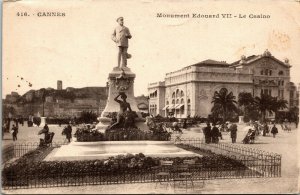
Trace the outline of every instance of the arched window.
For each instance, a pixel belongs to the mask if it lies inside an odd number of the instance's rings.
[[[169,105],[169,101],[168,102],[167,100],[166,105]]]
[[[172,103],[173,104],[175,104],[175,100],[173,98]]]
[[[177,99],[176,102],[176,104],[179,104],[179,99]]]
[[[181,100],[181,104],[184,104],[184,99],[182,98]]]
[[[173,98],[175,98],[175,92],[173,92],[172,97]]]
[[[179,96],[184,97],[184,93],[185,92],[181,91],[181,95]]]
[[[269,70],[269,74],[271,77],[272,73],[272,70]]]
[[[177,89],[176,92],[176,97],[179,97],[180,96],[179,89]]]

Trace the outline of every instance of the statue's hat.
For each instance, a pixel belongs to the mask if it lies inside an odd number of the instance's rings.
[[[118,22],[118,20],[122,18],[123,20],[124,18],[123,17],[119,17],[115,20]]]

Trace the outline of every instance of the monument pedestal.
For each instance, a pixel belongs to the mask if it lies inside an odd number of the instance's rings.
[[[120,110],[120,105],[113,99],[121,92],[125,93],[127,97],[126,101],[130,104],[131,110],[136,112],[138,116],[135,120],[135,121],[139,123],[143,123],[146,121],[142,117],[141,113],[140,113],[135,100],[134,93],[134,84],[135,74],[127,67],[118,68],[120,67],[114,67],[112,72],[109,75],[108,81],[109,89],[107,103],[105,108],[101,115],[98,119],[100,121],[97,125],[96,127],[100,132],[104,132],[111,123],[112,117],[112,113],[116,112],[117,114]]]

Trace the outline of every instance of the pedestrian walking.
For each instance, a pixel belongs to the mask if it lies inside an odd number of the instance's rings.
[[[212,143],[218,143],[219,141],[220,133],[218,128],[217,128],[215,123],[213,123],[213,127],[211,131]]]
[[[211,127],[209,122],[208,122],[206,127],[203,128],[203,131],[205,139],[205,143],[209,144],[211,141]]]
[[[273,138],[275,138],[275,137],[278,132],[278,130],[275,123],[274,124],[274,125],[271,130],[272,135],[273,133]]]
[[[266,122],[265,122],[263,126],[263,137],[264,135],[265,137],[268,132],[268,128],[269,128]]]
[[[236,143],[237,133],[237,125],[236,124],[232,124],[229,129],[230,129],[230,134],[232,141],[232,143]]]
[[[18,128],[15,124],[13,124],[11,134],[12,132],[13,140],[14,141],[16,141],[17,140]]]
[[[68,125],[68,126],[63,129],[62,135],[65,135],[67,140],[68,140],[69,144],[72,137],[72,127],[71,126],[72,122],[70,121]]]

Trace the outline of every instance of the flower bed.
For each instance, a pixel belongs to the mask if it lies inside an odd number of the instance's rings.
[[[203,157],[188,157],[158,158],[148,157],[141,153],[133,155],[134,154],[118,155],[114,157],[110,157],[105,160],[95,160],[73,161],[43,161],[43,153],[47,152],[48,153],[50,149],[36,148],[38,149],[29,152],[17,160],[11,163],[5,165],[3,172],[3,176],[13,173],[14,174],[21,175],[25,173],[32,174],[41,174],[45,173],[58,174],[72,172],[81,172],[110,171],[114,170],[123,171],[127,171],[133,168],[136,169],[147,169],[159,165],[159,160],[171,160],[174,162],[173,165],[178,165],[183,164],[183,161],[193,159],[198,166],[205,167],[214,167],[225,168],[232,165],[236,166],[243,167],[243,165],[238,163],[231,159],[219,155],[202,153]]]
[[[77,139],[77,141],[81,142],[98,141],[111,141],[142,140],[146,140],[163,141],[167,141],[171,139],[170,133],[160,128],[150,129],[150,131],[144,131],[137,128],[121,128],[110,130],[106,130],[104,134],[100,132],[95,129],[93,129],[85,127],[81,127],[76,129],[76,131],[74,135]]]
[[[51,147],[46,149],[40,148],[29,152],[17,160],[11,163],[5,165],[2,171],[2,179],[4,188],[18,188],[21,186],[39,187],[52,186],[68,186],[74,183],[77,185],[96,184],[120,183],[143,182],[151,182],[156,181],[156,174],[161,171],[164,171],[164,167],[159,166],[161,160],[166,160],[173,161],[173,166],[171,166],[171,178],[177,177],[178,173],[176,167],[184,164],[184,160],[193,160],[195,164],[189,166],[189,172],[193,173],[194,177],[199,179],[224,178],[231,178],[243,176],[250,177],[259,174],[249,169],[239,161],[226,157],[212,153],[207,153],[204,151],[197,151],[203,157],[186,157],[162,158],[145,156],[141,153],[133,155],[134,154],[119,155],[102,160],[67,161],[42,161],[46,153],[51,150]]]

